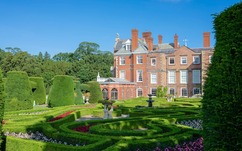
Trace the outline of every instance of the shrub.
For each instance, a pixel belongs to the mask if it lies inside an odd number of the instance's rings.
[[[89,85],[85,84],[80,84],[80,90],[84,93],[86,93],[90,91]]]
[[[102,93],[99,83],[95,81],[91,81],[87,83],[89,85],[90,89],[90,95],[89,102],[92,103],[96,103],[100,100],[102,100]]]
[[[242,120],[242,109],[241,105],[242,95],[242,46],[241,42],[242,36],[241,24],[242,22],[242,2],[241,2],[229,8],[220,13],[219,15],[215,16],[214,23],[216,41],[215,50],[212,60],[212,64],[209,68],[207,75],[208,75],[204,87],[204,96],[202,101],[203,105],[203,117],[204,139],[204,150],[237,150],[242,147],[242,142],[241,144],[242,136],[241,126]]]
[[[33,96],[33,100],[37,101],[36,102],[36,104],[45,104],[46,98],[46,92],[43,79],[42,77],[30,77],[30,79],[29,77],[30,81],[32,81],[36,83],[35,87],[32,87]]]
[[[63,75],[58,75],[54,77],[53,84],[50,91],[48,98],[48,105],[51,107],[61,106],[72,105],[74,104],[74,99],[75,101],[74,94],[74,85],[73,78],[69,76]]]
[[[75,91],[74,89],[75,103],[76,105],[81,104],[85,103],[83,101],[82,91],[81,93],[80,85],[81,85],[79,81],[75,81]]]
[[[26,72],[18,71],[11,71],[7,73],[7,77],[6,84],[5,82],[7,96],[5,105],[5,109],[8,110],[15,110],[32,109],[33,107],[32,94],[30,82],[28,78],[28,76]]]
[[[5,97],[4,90],[4,86],[2,78],[2,72],[0,69],[0,149],[1,151],[2,136],[2,132],[1,134],[2,130],[2,125],[3,123],[2,124],[4,112],[4,95]]]

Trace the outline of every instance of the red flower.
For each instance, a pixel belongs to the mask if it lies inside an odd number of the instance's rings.
[[[60,119],[65,117],[73,112],[74,111],[69,111],[56,117],[48,121],[48,122],[52,122]]]

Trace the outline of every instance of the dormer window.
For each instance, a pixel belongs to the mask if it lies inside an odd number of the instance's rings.
[[[131,49],[131,41],[129,40],[128,39],[125,43],[125,50],[130,51]]]
[[[131,45],[130,44],[126,44],[126,50],[130,51],[131,49]]]

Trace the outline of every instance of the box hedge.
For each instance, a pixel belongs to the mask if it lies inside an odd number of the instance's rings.
[[[74,91],[75,101],[74,103],[77,105],[83,104],[84,102],[83,103],[83,98],[82,93],[80,87],[81,83],[80,85],[80,81],[74,81],[75,85]]]
[[[103,99],[102,97],[102,93],[99,83],[95,81],[91,81],[87,83],[89,86],[90,90],[90,94],[89,103],[97,103],[98,101]]]
[[[34,103],[39,104],[45,104],[46,100],[46,92],[44,84],[44,81],[42,77],[30,77],[30,79],[29,77],[30,81],[32,81],[36,83],[36,84],[34,88],[32,88],[33,96],[33,100],[37,102]]]
[[[26,72],[18,71],[11,71],[7,73],[7,77],[6,84],[5,83],[7,98],[6,96],[5,110],[9,111],[10,110],[17,110],[32,109],[33,107],[32,93],[31,86],[28,76]]]
[[[2,132],[1,134],[2,130],[2,123],[4,112],[4,99],[5,95],[4,90],[4,85],[2,77],[2,72],[0,68],[0,149],[1,151],[2,136]]]
[[[48,105],[51,107],[63,106],[70,105],[74,105],[75,98],[74,97],[74,85],[73,78],[70,76],[62,75],[58,75],[54,77],[53,84],[50,91],[48,98]]]

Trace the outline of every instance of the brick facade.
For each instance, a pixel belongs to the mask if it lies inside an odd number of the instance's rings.
[[[131,39],[121,40],[117,36],[114,49],[114,63],[115,79],[123,79],[127,83],[118,80],[120,83],[115,84],[111,82],[104,84],[100,83],[102,90],[105,88],[110,92],[115,87],[118,91],[118,99],[121,100],[141,96],[146,96],[151,93],[155,94],[156,88],[159,86],[168,87],[168,94],[173,94],[179,97],[190,97],[196,94],[202,94],[202,86],[204,82],[209,64],[214,51],[210,46],[210,33],[208,32],[203,33],[203,48],[190,48],[186,46],[179,46],[178,37],[177,33],[174,36],[174,43],[162,43],[162,35],[158,35],[158,44],[154,46],[151,32],[142,32],[142,38],[138,38],[138,30],[134,28],[131,32]],[[111,98],[111,94],[109,94],[109,98]]]

